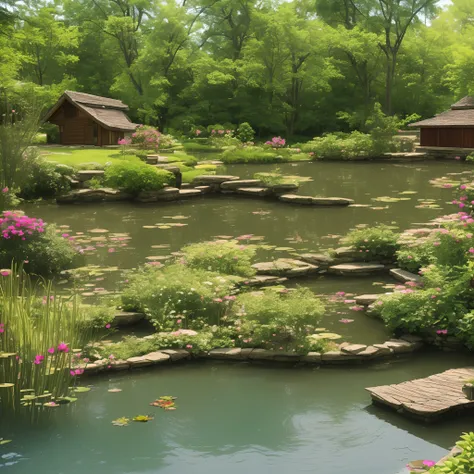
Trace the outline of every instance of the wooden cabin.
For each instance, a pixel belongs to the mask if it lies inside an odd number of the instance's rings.
[[[43,121],[53,123],[59,127],[59,143],[63,145],[93,145],[97,146],[116,145],[119,139],[134,131],[137,125],[131,122],[125,113],[129,108],[119,100],[78,92],[66,91],[45,117]]]
[[[432,118],[420,121],[409,125],[411,127],[416,127],[420,128],[420,147],[468,148],[474,148],[474,97],[466,96],[455,104],[448,110],[439,114]]]

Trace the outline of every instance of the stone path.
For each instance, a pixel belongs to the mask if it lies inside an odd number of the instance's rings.
[[[426,421],[433,421],[446,414],[474,407],[474,402],[467,399],[462,391],[463,384],[468,380],[474,379],[474,368],[464,368],[460,369],[453,369],[421,379],[417,379],[397,384],[365,388],[370,393],[373,402],[393,409],[403,415],[421,418]]]

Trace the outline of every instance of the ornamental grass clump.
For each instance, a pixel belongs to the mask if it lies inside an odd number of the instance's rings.
[[[0,268],[5,267],[9,268],[13,262],[23,265],[26,272],[46,276],[56,274],[63,270],[79,266],[82,262],[83,258],[78,247],[74,245],[73,240],[63,237],[56,232],[56,227],[45,223],[40,219],[29,217],[23,214],[11,211],[5,211],[0,217]]]
[[[164,170],[158,169],[141,162],[130,162],[124,161],[114,163],[106,168],[105,173],[105,182],[107,186],[122,190],[133,195],[137,195],[141,192],[152,191],[157,191],[162,189],[167,185],[172,185],[176,182],[173,174]]]
[[[187,245],[182,250],[184,260],[189,267],[199,269],[231,275],[235,275],[245,277],[251,277],[257,272],[251,267],[256,253],[257,247],[253,245],[243,245],[236,241],[212,241]]]
[[[342,240],[342,242],[351,246],[354,250],[360,254],[360,259],[365,261],[384,260],[394,260],[396,252],[399,248],[398,240],[399,234],[394,232],[390,227],[383,225],[373,227],[358,229],[351,231]]]
[[[79,301],[76,297],[60,297],[53,292],[50,282],[39,280],[34,283],[22,272],[18,272],[14,267],[9,270],[2,270],[0,278],[0,416],[21,411],[25,411],[33,417],[42,407],[48,408],[73,401],[69,387],[74,384],[74,378],[82,374],[85,361],[81,358],[80,351],[93,339],[92,332],[77,330],[78,326],[85,318],[86,312],[80,310]]]
[[[159,267],[149,265],[130,274],[128,278],[128,283],[122,294],[122,302],[125,310],[136,310],[146,312],[153,324],[160,330],[194,327],[201,327],[206,324],[220,324],[221,319],[226,313],[229,303],[235,298],[232,294],[234,290],[234,286],[240,279],[234,276],[223,275],[196,268],[191,268],[181,263]]]

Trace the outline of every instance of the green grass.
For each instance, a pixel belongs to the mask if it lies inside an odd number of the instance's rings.
[[[98,148],[64,147],[39,147],[40,153],[43,157],[49,161],[53,161],[74,167],[79,167],[86,163],[96,163],[104,166],[108,161],[112,163],[123,160],[120,149]],[[125,155],[125,160],[140,162],[139,158],[133,155]]]

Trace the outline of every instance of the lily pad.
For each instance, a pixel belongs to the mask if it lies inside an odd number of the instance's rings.
[[[9,443],[13,440],[8,440],[1,438],[0,441],[0,445],[4,445]]]
[[[162,229],[169,229],[172,227],[169,225],[159,225],[161,226],[157,226],[157,228]]]
[[[117,419],[112,421],[112,424],[115,426],[126,426],[129,424],[130,420],[129,418],[125,417],[121,417]]]
[[[10,388],[14,387],[14,384],[12,383],[0,383],[0,389],[3,388]]]
[[[97,229],[93,229],[88,232],[92,233],[107,233],[110,231],[106,229],[95,228]]]
[[[77,386],[79,387],[76,387],[72,390],[76,393],[81,393],[88,392],[92,389],[89,387]]]
[[[148,415],[138,415],[133,418],[133,421],[140,422],[147,422],[154,419],[154,418]]]
[[[52,408],[60,406],[58,403],[51,401],[52,402],[47,402],[42,405],[45,407],[47,407]]]

